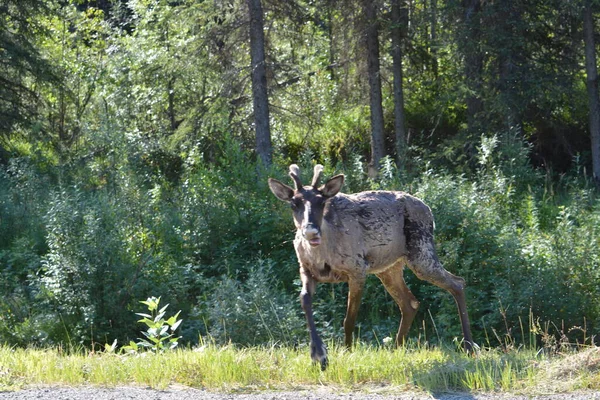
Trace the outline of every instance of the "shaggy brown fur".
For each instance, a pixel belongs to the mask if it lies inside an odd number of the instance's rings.
[[[344,175],[336,175],[320,187],[316,187],[323,167],[316,165],[311,186],[303,186],[299,178],[299,169],[297,165],[290,165],[290,175],[296,184],[294,189],[274,179],[269,179],[269,186],[276,197],[291,204],[297,231],[294,244],[300,267],[302,286],[301,300],[306,316],[311,338],[311,358],[325,369],[327,365],[326,349],[316,331],[312,313],[312,298],[317,282],[347,282],[349,286],[348,306],[344,325],[346,346],[351,347],[352,337],[366,275],[375,273],[399,306],[402,316],[395,343],[400,346],[405,340],[418,308],[419,303],[404,282],[403,271],[405,264],[421,279],[428,281],[450,292],[456,300],[463,331],[465,348],[470,351],[472,343],[464,292],[465,280],[446,271],[438,260],[433,239],[434,222],[430,208],[419,199],[403,192],[381,191],[371,191],[348,195],[339,193],[344,180]]]

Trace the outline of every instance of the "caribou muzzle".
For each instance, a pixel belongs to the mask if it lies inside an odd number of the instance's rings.
[[[307,224],[302,231],[302,236],[303,234],[304,239],[306,239],[312,247],[316,247],[320,245],[321,243],[321,233],[317,226],[313,224]]]

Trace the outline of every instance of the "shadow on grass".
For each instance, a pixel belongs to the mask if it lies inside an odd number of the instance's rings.
[[[476,397],[468,393],[464,393],[460,392],[462,393],[441,393],[437,394],[435,393],[431,394],[434,399],[441,400],[474,400],[477,398]]]
[[[443,359],[432,360],[413,366],[411,373],[412,384],[417,387],[430,393],[437,399],[475,399],[476,397],[470,394],[479,391],[513,390],[521,387],[532,379],[531,359],[525,355],[513,354],[502,354],[495,352],[483,352],[471,357],[465,357],[453,352],[445,352]]]

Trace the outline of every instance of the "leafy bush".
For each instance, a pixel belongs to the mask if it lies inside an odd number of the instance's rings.
[[[250,267],[248,278],[241,281],[228,277],[223,277],[208,300],[207,310],[211,328],[210,333],[214,339],[221,343],[231,342],[244,345],[255,345],[269,343],[275,343],[292,344],[298,341],[299,335],[305,333],[305,323],[299,315],[300,307],[297,299],[285,293],[276,284],[273,271],[274,261],[266,259],[260,259]]]
[[[89,345],[116,340],[123,343],[137,336],[132,311],[136,299],[148,297],[152,292],[170,293],[165,300],[178,309],[187,322],[181,340],[193,344],[200,335],[211,334],[219,341],[250,345],[271,342],[293,343],[307,339],[297,295],[300,287],[292,242],[294,229],[289,208],[269,193],[266,176],[287,180],[287,162],[280,158],[269,172],[253,163],[232,137],[223,138],[214,154],[218,161],[209,163],[195,149],[184,155],[180,170],[148,166],[143,160],[146,149],[157,147],[132,134],[128,139],[115,142],[112,157],[98,156],[88,167],[70,173],[67,166],[57,168],[62,184],[52,184],[48,174],[33,167],[27,159],[17,160],[0,174],[0,205],[0,261],[3,267],[0,307],[0,340],[18,345],[67,343]],[[505,337],[529,343],[529,332],[535,323],[580,342],[600,325],[600,306],[595,299],[598,288],[600,206],[596,196],[577,172],[548,189],[547,180],[526,163],[527,146],[513,138],[500,135],[481,138],[476,168],[465,174],[431,169],[429,163],[419,161],[423,172],[399,175],[390,157],[383,160],[383,170],[377,181],[367,178],[364,160],[356,154],[344,163],[325,164],[325,177],[341,172],[346,174],[345,193],[372,189],[405,190],[425,199],[435,214],[437,251],[446,269],[467,279],[468,304],[476,341],[495,345]],[[461,333],[452,296],[406,272],[406,281],[422,304],[410,336],[448,342]],[[396,331],[400,315],[396,305],[375,277],[367,280],[357,327],[363,340],[379,342]],[[324,337],[341,339],[347,289],[345,284],[318,286],[314,307],[316,321]],[[307,181],[312,171],[314,153],[306,151],[298,162]]]
[[[45,221],[47,232],[46,242],[49,248],[42,261],[42,267],[33,282],[40,292],[38,301],[48,313],[61,322],[63,335],[53,337],[53,342],[93,343],[115,337],[122,341],[134,335],[133,318],[130,312],[136,298],[145,297],[155,290],[173,294],[169,301],[187,313],[192,305],[181,305],[201,278],[182,255],[182,238],[179,234],[179,219],[167,190],[168,184],[151,186],[139,181],[136,173],[128,168],[127,159],[109,184],[91,190],[87,187],[93,172],[75,177],[78,184],[64,186],[49,194],[50,199]]]
[[[538,210],[544,206],[543,191],[532,191],[532,187],[543,187],[544,181],[533,172],[524,171],[523,163],[513,158],[506,161],[497,158],[494,140],[483,139],[480,159],[481,169],[475,181],[453,175],[430,172],[424,174],[416,192],[432,207],[436,220],[436,236],[440,258],[447,269],[467,279],[468,304],[477,340],[484,341],[484,335],[492,334],[485,329],[492,329],[525,341],[528,317],[529,313],[554,324],[556,333],[561,334],[559,326],[574,327],[587,323],[587,327],[598,326],[598,307],[591,297],[597,290],[595,273],[598,262],[598,248],[591,244],[599,238],[594,223],[597,219],[597,205],[582,206],[578,201],[568,206],[556,206],[544,212],[551,222],[543,224]],[[417,297],[423,299],[434,308],[432,313],[439,330],[458,335],[457,323],[452,317],[453,301],[439,301],[440,297],[430,290],[419,285]],[[518,182],[524,183],[523,173],[532,185],[518,189]],[[513,172],[521,175],[506,175]]]
[[[48,192],[51,180],[49,176],[38,169],[35,163],[26,158],[11,159],[8,165],[0,170],[0,267],[3,271],[0,275],[0,340],[13,344],[23,345],[31,342],[43,344],[46,336],[37,329],[42,322],[33,319],[37,291],[32,282],[39,270],[41,258],[47,250],[43,217],[47,206],[45,196],[41,195]]]

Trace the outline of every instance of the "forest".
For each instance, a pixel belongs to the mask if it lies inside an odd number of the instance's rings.
[[[1,0],[0,9],[0,342],[15,346],[52,346],[98,348],[117,339],[120,345],[139,336],[141,302],[154,295],[179,314],[181,342],[194,347],[203,338],[242,346],[307,344],[308,334],[299,301],[300,283],[293,245],[295,230],[289,206],[274,197],[266,184],[269,176],[290,184],[288,165],[298,163],[306,182],[315,164],[324,164],[324,177],[345,173],[344,194],[374,189],[406,191],[424,200],[435,213],[437,254],[447,270],[464,277],[474,340],[481,346],[508,348],[526,345],[553,347],[597,344],[600,328],[600,101],[598,97],[597,57],[600,40],[600,0]],[[405,280],[422,305],[409,336],[414,343],[451,345],[462,337],[455,304],[449,294],[406,271]],[[368,278],[356,330],[359,340],[376,345],[395,335],[401,313],[377,278]],[[347,285],[319,284],[313,306],[318,329],[326,340],[342,341]]]

